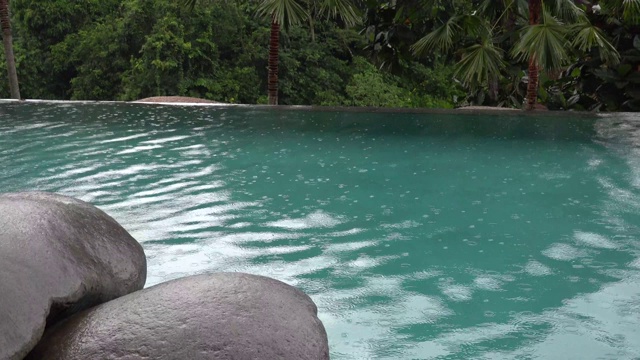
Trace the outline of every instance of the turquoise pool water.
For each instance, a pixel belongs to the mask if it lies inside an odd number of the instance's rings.
[[[58,192],[92,202],[118,220],[144,247],[150,264],[147,285],[206,271],[241,271],[271,276],[301,288],[313,297],[328,332],[333,359],[629,359],[640,358],[640,125],[632,115],[589,118],[368,113],[352,113],[128,105],[66,104],[0,105],[0,191],[42,190]]]

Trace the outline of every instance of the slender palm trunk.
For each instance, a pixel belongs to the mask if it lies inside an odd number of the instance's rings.
[[[533,110],[537,102],[539,81],[539,67],[534,55],[529,59],[528,76],[528,84],[527,88],[526,109],[529,110]],[[529,21],[530,25],[535,25],[539,24],[542,13],[542,0],[529,0],[528,4],[529,6]]]
[[[280,25],[273,18],[271,25],[271,32],[269,49],[268,68],[268,101],[269,105],[278,105],[278,75],[279,47]]]
[[[311,40],[314,44],[316,40],[315,32],[315,28],[313,15],[314,14],[310,13],[309,18],[309,23],[311,38]]]
[[[13,42],[11,30],[9,11],[9,0],[0,0],[0,25],[2,29],[2,34],[5,56],[7,64],[9,84],[10,87],[11,97],[15,99],[20,99],[20,93],[15,60],[12,43]]]

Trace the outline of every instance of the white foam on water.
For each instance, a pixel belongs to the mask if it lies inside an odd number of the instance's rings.
[[[577,242],[588,246],[596,248],[609,249],[614,249],[618,247],[614,242],[603,236],[595,233],[587,232],[576,231],[574,234],[574,238],[575,238]]]
[[[354,268],[360,270],[373,268],[378,266],[387,260],[398,257],[389,256],[385,257],[377,257],[361,256],[357,259],[343,264],[350,268]],[[342,268],[340,272],[342,272]],[[352,273],[354,272],[349,272]]]
[[[415,272],[408,277],[408,278],[418,280],[424,280],[433,278],[443,276],[443,272],[438,270],[425,270],[421,271]]]
[[[640,331],[637,304],[637,300],[640,296],[640,279],[637,272],[635,274],[629,273],[624,280],[606,285],[596,292],[577,296],[564,302],[562,307],[521,318],[518,322],[519,326],[541,324],[547,324],[552,328],[539,338],[512,351],[490,351],[476,358],[487,359],[521,359],[525,358],[538,359],[640,359]],[[506,333],[501,337],[507,337]]]
[[[11,129],[15,131],[30,130],[37,129],[47,127],[56,123],[49,122],[45,122],[43,123],[38,123],[19,125],[14,127]],[[14,131],[10,131],[8,132],[12,132]]]
[[[330,253],[341,252],[349,252],[369,247],[375,246],[379,243],[376,241],[359,241],[357,242],[339,243],[335,243],[329,242],[327,245],[325,250]]]
[[[84,177],[77,180],[83,182],[99,182],[102,180],[114,180],[122,177],[129,176],[156,170],[163,168],[164,167],[156,164],[136,164],[127,167],[123,169],[118,169],[103,171],[99,173]]]
[[[589,168],[592,169],[596,168],[600,165],[601,165],[603,161],[601,159],[593,158],[589,160],[588,163]]]
[[[47,178],[48,180],[69,178],[78,175],[93,171],[99,168],[101,166],[97,165],[99,166],[90,166],[78,168],[71,169],[59,174],[48,177]]]
[[[192,150],[205,148],[207,147],[203,144],[197,144],[188,146],[174,148],[171,150],[179,151],[188,150]]]
[[[98,198],[105,197],[111,197],[114,195],[113,192],[107,191],[93,191],[95,192],[90,192],[82,195],[80,196],[72,196],[78,198],[86,202],[92,203],[93,202]]]
[[[334,276],[346,278],[361,278],[365,276],[365,272],[380,266],[390,261],[398,259],[398,256],[380,256],[372,257],[364,255],[352,261],[341,263],[341,266],[336,266],[332,272]]]
[[[177,141],[186,139],[190,137],[191,136],[182,135],[184,136],[176,136],[165,138],[164,138],[149,140],[141,142],[141,144],[161,144],[169,142]]]
[[[628,266],[633,268],[640,269],[640,258],[638,258],[628,264]]]
[[[266,226],[282,228],[290,230],[296,230],[318,228],[329,228],[337,226],[343,222],[339,218],[325,212],[319,210],[310,214],[303,218],[295,219],[284,219],[267,223],[265,224]]]
[[[175,196],[174,194],[164,194],[164,195],[144,197],[142,198],[130,198],[114,204],[100,206],[106,212],[117,210],[118,209],[136,207],[142,205],[154,203],[171,201]]]
[[[177,183],[149,190],[141,191],[136,193],[131,196],[137,198],[146,197],[152,195],[156,195],[164,193],[173,192],[198,183],[197,181],[189,181],[185,182]],[[157,183],[152,185],[149,187],[153,187],[157,186]]]
[[[160,145],[141,145],[143,146],[138,146],[124,150],[117,152],[116,155],[119,155],[132,154],[144,151],[157,149],[163,147]]]
[[[232,233],[224,235],[216,239],[212,239],[210,243],[214,244],[222,242],[225,243],[240,244],[250,242],[260,242],[267,243],[279,240],[290,239],[294,239],[298,238],[303,234],[291,233],[263,232],[246,232],[242,233]]]
[[[207,177],[222,168],[218,165],[209,165],[198,170],[192,171],[179,172],[175,173],[170,177],[159,181],[158,184],[172,182],[180,181],[186,179],[196,179],[202,177]],[[198,160],[194,163],[190,164],[183,163],[183,166],[192,165],[198,165],[202,162]]]
[[[545,265],[537,261],[533,260],[527,263],[524,268],[524,271],[533,276],[545,276],[550,275],[553,273],[552,269]]]
[[[354,228],[349,230],[344,231],[334,232],[327,234],[327,236],[334,237],[341,237],[358,234],[365,231],[364,229],[358,228]]]
[[[248,222],[239,222],[233,224],[227,225],[227,227],[235,229],[243,228],[248,227],[252,225],[252,223]]]
[[[543,255],[552,259],[562,261],[568,261],[576,259],[585,256],[585,252],[565,243],[555,243],[548,248],[542,251]]]
[[[501,290],[502,284],[504,283],[495,277],[487,276],[480,276],[475,278],[473,284],[476,289],[482,290],[493,291],[497,291]]]
[[[382,228],[393,229],[404,229],[415,228],[421,226],[422,224],[415,221],[408,220],[399,223],[391,224],[382,224],[381,226]]]
[[[442,358],[456,354],[456,358],[479,358],[476,356],[465,356],[460,353],[461,347],[486,342],[503,338],[517,332],[518,328],[515,324],[485,324],[474,327],[462,329],[457,329],[443,334],[432,340],[424,341],[419,343],[414,346],[405,354],[407,358],[416,359],[437,359]]]
[[[357,360],[366,359],[397,359],[396,353],[390,348],[398,346],[398,342],[403,343],[405,335],[397,334],[389,336],[394,330],[424,323],[434,324],[443,318],[455,314],[439,298],[421,294],[405,292],[401,290],[402,277],[369,277],[366,285],[355,289],[335,289],[317,294],[312,297],[320,308],[319,315],[328,333],[332,354],[339,354],[340,358]],[[363,309],[352,309],[350,305],[353,301],[366,296],[392,296],[392,301],[372,305]],[[338,318],[335,314],[337,308],[342,309]],[[333,311],[322,311],[322,309],[333,309]],[[423,353],[419,358],[425,358]],[[438,353],[427,353],[433,355]]]
[[[105,140],[98,142],[101,144],[106,144],[110,143],[127,141],[132,140],[139,138],[144,137],[151,135],[152,134],[146,133],[142,133],[140,134],[139,134],[123,137]]]
[[[472,289],[466,286],[462,285],[454,285],[444,284],[440,286],[441,292],[451,300],[455,302],[460,302],[471,301],[473,292]]]
[[[278,262],[274,261],[264,264],[242,263],[238,264],[236,255],[227,257],[227,261],[223,263],[221,267],[214,268],[213,271],[238,271],[269,276],[285,282],[291,285],[295,286],[302,281],[301,277],[321,271],[338,267],[341,265],[340,260],[333,256],[320,255],[291,262]],[[244,252],[244,246],[239,251]]]

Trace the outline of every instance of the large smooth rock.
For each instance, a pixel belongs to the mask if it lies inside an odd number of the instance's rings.
[[[35,345],[41,337],[46,326],[74,313],[143,288],[146,278],[146,259],[141,246],[114,219],[90,204],[71,198],[49,193],[12,193],[0,195],[0,359],[22,359]]]
[[[327,336],[321,321],[317,317],[317,307],[307,295],[293,287],[271,278],[238,273],[218,273],[187,277],[160,284],[122,297],[75,315],[47,332],[43,339],[27,358],[31,360],[75,360],[98,359],[139,360],[145,359],[164,360],[188,359],[247,360],[286,360],[329,359]]]

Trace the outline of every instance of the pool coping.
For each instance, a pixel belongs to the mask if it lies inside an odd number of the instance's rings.
[[[219,108],[247,108],[257,110],[284,111],[344,112],[351,113],[394,113],[417,114],[450,115],[486,115],[505,116],[566,117],[579,117],[586,118],[620,116],[620,115],[640,118],[640,113],[626,112],[600,112],[543,110],[545,111],[525,111],[517,109],[478,108],[468,109],[464,108],[448,109],[422,108],[398,108],[331,106],[299,105],[268,105],[213,103],[158,102],[147,102],[79,100],[54,100],[32,99],[21,100],[9,99],[0,99],[0,104],[22,103],[69,104],[120,104],[150,106],[202,107]]]

